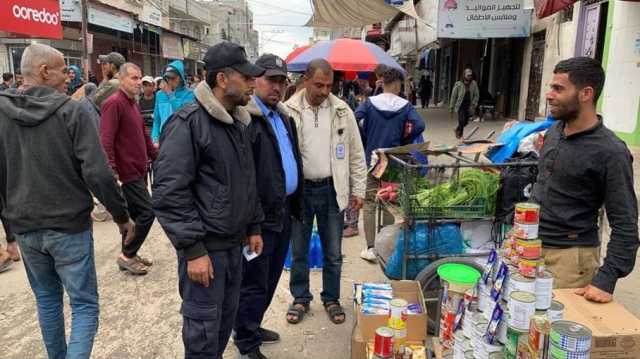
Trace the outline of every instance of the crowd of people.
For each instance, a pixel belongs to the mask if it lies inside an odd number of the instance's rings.
[[[304,319],[314,298],[310,289],[308,259],[311,231],[316,223],[324,255],[320,299],[330,320],[337,325],[347,320],[341,300],[342,239],[364,206],[365,247],[362,258],[375,261],[375,179],[367,173],[373,150],[424,141],[425,122],[403,93],[406,83],[403,72],[388,67],[377,68],[375,89],[362,83],[355,102],[349,100],[356,87],[343,80],[326,59],[311,60],[303,76],[292,85],[284,59],[267,53],[251,64],[241,46],[227,41],[209,48],[204,58],[205,73],[201,82],[189,84],[181,61],[169,63],[160,77],[143,76],[141,69],[116,52],[98,56],[104,80],[97,86],[82,81],[81,69],[66,65],[62,54],[50,46],[33,43],[25,49],[21,62],[23,83],[13,89],[10,76],[2,76],[7,89],[0,92],[0,171],[0,212],[9,245],[0,259],[5,267],[22,257],[36,303],[42,335],[49,358],[89,358],[98,326],[99,307],[91,217],[95,198],[109,211],[122,236],[116,265],[134,275],[146,275],[154,262],[138,255],[156,218],[176,250],[185,358],[221,358],[232,333],[241,358],[264,359],[260,346],[281,340],[279,334],[262,326],[263,317],[273,298],[290,243],[292,260],[289,288],[293,299],[286,313],[287,323],[298,324]],[[633,260],[621,248],[637,248],[637,206],[614,189],[593,200],[617,215],[613,220],[616,255],[595,276],[594,283],[612,292],[616,279],[632,270]],[[605,131],[598,131],[616,144],[610,171],[601,176],[633,193],[628,150]],[[450,111],[459,113],[460,127],[477,101],[477,85],[467,74],[456,86]],[[584,88],[592,88],[580,98],[580,113],[598,129],[602,128],[594,108],[594,84],[583,81]],[[560,185],[547,170],[542,177],[545,190],[536,193],[543,201],[568,202],[547,188]],[[568,100],[561,95],[558,83],[550,100],[558,117],[578,116],[567,112]],[[73,313],[69,342],[65,336],[62,294],[67,291]],[[543,207],[541,230],[564,233]],[[428,103],[432,86],[428,78],[420,79],[420,96]],[[588,295],[601,298],[597,288],[588,288]],[[584,238],[585,245],[593,245],[593,237]],[[579,223],[590,230],[593,222]],[[543,151],[543,163],[552,155]]]

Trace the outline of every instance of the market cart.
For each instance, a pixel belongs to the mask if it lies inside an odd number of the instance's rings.
[[[495,223],[495,202],[494,198],[498,189],[501,170],[507,167],[526,167],[537,166],[537,162],[521,162],[500,164],[480,163],[476,155],[472,160],[459,152],[458,148],[442,148],[434,150],[424,150],[420,152],[428,155],[430,164],[419,164],[412,161],[410,151],[383,154],[386,168],[395,168],[400,185],[397,203],[377,199],[377,214],[378,232],[383,226],[383,212],[388,212],[401,219],[402,233],[402,266],[400,278],[390,279],[412,279],[415,272],[415,264],[427,263],[414,278],[421,283],[429,315],[428,328],[431,333],[437,334],[441,285],[436,269],[444,263],[456,263],[467,264],[481,271],[484,260],[490,253],[491,249],[475,251],[466,253],[459,250],[451,250],[450,241],[443,241],[439,232],[447,224],[461,224],[466,222],[483,221],[492,223],[491,240],[496,247],[499,243],[505,229]],[[483,194],[464,200],[462,194],[457,198],[450,198],[441,203],[432,203],[423,195],[430,189],[434,191],[447,190],[458,194],[464,185],[470,193],[475,189]],[[484,178],[483,173],[487,173],[486,181],[499,181],[491,184],[490,193],[483,192],[486,188],[476,188],[482,180],[474,177]],[[384,273],[388,276],[385,260],[379,256],[378,261]],[[417,239],[417,227],[422,230],[421,238]],[[412,264],[412,275],[408,277],[408,268]],[[426,243],[418,245],[417,241],[426,239]]]

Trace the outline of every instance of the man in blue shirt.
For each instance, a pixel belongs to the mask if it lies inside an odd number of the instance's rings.
[[[262,227],[262,236],[264,244],[262,255],[250,261],[243,259],[243,276],[239,307],[234,329],[235,333],[234,342],[241,354],[241,358],[258,359],[266,358],[259,350],[261,344],[272,343],[279,341],[278,333],[262,328],[261,324],[264,314],[272,299],[282,271],[288,248],[291,229],[291,215],[300,220],[302,209],[302,169],[295,125],[281,102],[287,86],[287,74],[286,65],[282,59],[274,55],[266,54],[257,59],[256,65],[266,69],[265,74],[256,80],[256,89],[251,101],[246,108],[253,118],[246,131],[252,147],[256,172],[257,190],[265,217]]]

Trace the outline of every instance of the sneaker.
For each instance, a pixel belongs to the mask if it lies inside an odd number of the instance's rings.
[[[377,260],[376,253],[374,248],[367,248],[369,249],[365,249],[360,253],[360,257],[365,260],[372,262],[376,262]]]
[[[343,231],[342,236],[345,238],[354,237],[359,235],[359,232],[357,228],[348,227]]]
[[[239,359],[268,359],[267,357],[260,352],[259,348],[254,351],[250,352],[246,354],[241,354],[239,357]]]
[[[262,344],[271,344],[278,343],[280,340],[280,336],[277,332],[267,329],[263,328],[259,328],[259,332],[262,339]]]

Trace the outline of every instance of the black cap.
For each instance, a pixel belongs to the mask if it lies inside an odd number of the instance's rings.
[[[211,71],[229,67],[245,75],[255,77],[263,76],[265,69],[259,66],[254,65],[247,59],[245,49],[241,46],[232,42],[224,41],[209,48],[204,57],[205,68],[207,71]]]
[[[101,63],[110,63],[115,65],[118,67],[122,66],[126,61],[124,57],[124,56],[117,52],[110,52],[112,53],[101,55],[99,55],[98,58],[99,59]]]
[[[287,76],[287,67],[285,61],[281,58],[273,54],[264,54],[256,61],[256,65],[266,69],[264,76],[270,77],[275,76]]]

